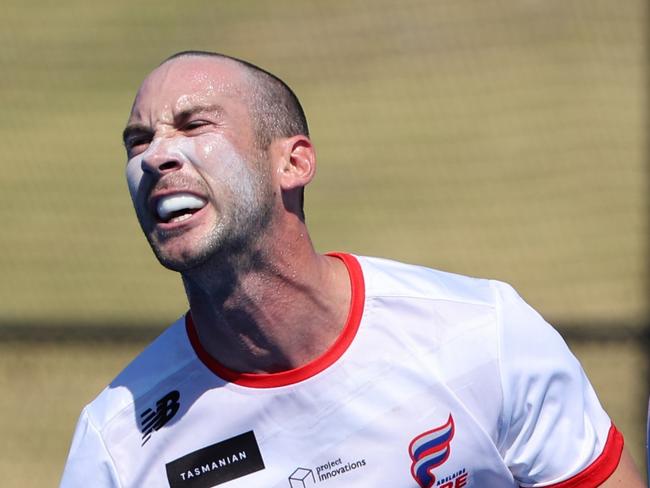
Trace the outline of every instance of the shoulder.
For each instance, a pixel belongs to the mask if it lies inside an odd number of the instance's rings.
[[[392,335],[399,331],[400,343],[408,341],[412,352],[427,361],[446,362],[445,371],[456,373],[496,362],[499,352],[499,335],[501,334],[498,289],[507,286],[501,283],[378,258],[357,257],[363,276],[365,292],[364,318],[363,325],[365,331],[373,330]]]
[[[496,306],[497,302],[495,291],[495,287],[508,286],[501,283],[490,280],[462,275],[438,270],[418,265],[408,264],[382,258],[355,256],[358,260],[363,271],[366,293],[367,297],[398,297],[419,299],[431,299],[454,302],[462,302],[490,307]]]
[[[144,396],[155,395],[156,391],[164,389],[169,387],[168,383],[177,373],[193,363],[195,358],[187,337],[184,318],[180,318],[150,344],[87,406],[85,410],[89,420],[96,428],[100,429],[111,421],[118,414],[134,405],[138,399]]]
[[[400,330],[418,335],[419,340],[435,331],[435,338],[429,338],[427,342],[437,342],[462,338],[465,350],[471,349],[477,356],[487,353],[498,360],[501,366],[513,363],[515,371],[531,363],[531,356],[561,355],[568,364],[577,362],[557,331],[508,284],[500,281],[466,276],[379,258],[357,257],[363,271],[367,310],[381,309],[382,314],[394,314],[408,319],[399,321]]]

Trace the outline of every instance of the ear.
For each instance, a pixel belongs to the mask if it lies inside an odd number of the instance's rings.
[[[316,157],[314,148],[309,138],[303,135],[296,135],[282,140],[281,142],[279,163],[277,167],[277,175],[281,189],[284,191],[289,191],[304,187],[311,182],[315,174],[316,166]]]

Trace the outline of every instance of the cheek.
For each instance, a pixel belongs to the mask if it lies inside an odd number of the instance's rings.
[[[205,137],[199,137],[192,141],[192,146],[187,148],[184,152],[188,155],[205,178],[215,183],[229,187],[236,185],[237,181],[242,177],[241,173],[245,170],[246,162],[232,145],[225,138]]]
[[[211,134],[206,134],[187,141],[183,148],[185,154],[198,164],[208,168],[221,163],[230,158],[231,148],[227,141],[222,137],[216,137]]]
[[[240,176],[242,172],[246,172],[252,158],[249,154],[248,148],[239,148],[225,137],[206,137],[204,138],[197,138],[193,143],[193,154],[196,158],[197,162],[207,170],[214,170],[214,172],[220,174],[224,179],[228,179],[234,176]]]
[[[137,156],[129,161],[126,166],[125,173],[126,178],[130,194],[133,201],[135,202],[140,182],[142,178],[143,172],[141,168],[141,157]]]

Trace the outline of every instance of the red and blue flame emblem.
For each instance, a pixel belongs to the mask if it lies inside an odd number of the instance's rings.
[[[450,454],[450,444],[455,432],[454,422],[451,413],[447,421],[444,425],[423,433],[414,438],[409,445],[409,453],[412,460],[411,471],[412,476],[422,488],[429,488],[433,487],[436,479],[432,471],[437,467],[443,464],[448,458]]]

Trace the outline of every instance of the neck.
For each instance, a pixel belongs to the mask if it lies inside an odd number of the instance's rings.
[[[204,349],[221,364],[235,371],[253,373],[270,373],[292,369],[301,366],[322,355],[340,334],[347,316],[350,299],[350,282],[344,264],[336,258],[319,255],[315,252],[305,228],[291,242],[283,241],[281,246],[266,246],[264,252],[258,250],[216,259],[201,268],[184,274],[183,279],[198,337]]]

